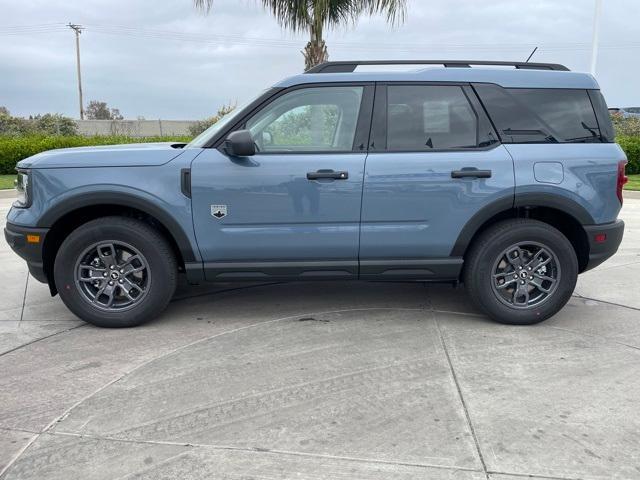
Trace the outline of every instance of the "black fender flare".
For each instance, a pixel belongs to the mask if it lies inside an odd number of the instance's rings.
[[[114,205],[133,208],[152,216],[165,227],[172,236],[180,252],[185,263],[197,261],[188,236],[180,225],[168,212],[151,201],[132,194],[120,191],[101,191],[99,192],[84,192],[67,198],[50,208],[39,220],[37,226],[41,228],[50,228],[61,218],[77,209],[101,205]]]
[[[596,223],[592,215],[581,205],[576,201],[562,195],[550,193],[525,192],[516,194],[514,200],[514,207],[522,207],[526,206],[539,207],[547,207],[562,211],[566,213],[572,217],[582,225],[590,225]]]
[[[586,209],[574,200],[560,195],[545,193],[530,192],[507,196],[499,198],[480,209],[466,224],[457,238],[450,255],[458,257],[463,256],[477,232],[491,219],[497,215],[515,208],[528,206],[535,207],[547,207],[562,211],[574,218],[581,225],[590,225],[596,222]]]

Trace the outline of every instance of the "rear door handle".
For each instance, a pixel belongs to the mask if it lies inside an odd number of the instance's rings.
[[[308,172],[306,176],[308,180],[330,179],[337,180],[344,180],[348,179],[348,171],[337,171],[325,169],[322,169],[315,172]]]
[[[466,167],[459,170],[455,170],[451,172],[451,178],[464,178],[468,177],[475,178],[489,178],[493,175],[491,170],[480,170],[476,168],[472,167]]]

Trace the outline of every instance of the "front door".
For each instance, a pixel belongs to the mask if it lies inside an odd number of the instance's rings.
[[[457,251],[456,244],[463,236],[463,230],[481,210],[492,205],[505,209],[512,208],[514,191],[514,176],[512,159],[504,147],[498,143],[496,135],[472,89],[467,85],[390,84],[377,86],[371,149],[367,159],[363,198],[360,262],[362,278],[375,278],[457,279],[462,265],[462,252]]]
[[[372,102],[372,85],[305,86],[279,93],[266,105],[235,128],[250,130],[258,152],[252,157],[231,157],[221,149],[205,149],[193,162],[191,174],[194,227],[202,256],[207,280],[351,277],[357,275],[359,227],[366,146]]]

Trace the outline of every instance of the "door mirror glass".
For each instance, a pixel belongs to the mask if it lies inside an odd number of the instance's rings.
[[[254,140],[249,130],[237,130],[228,135],[224,143],[224,150],[228,155],[238,157],[243,157],[255,155],[256,151]]]

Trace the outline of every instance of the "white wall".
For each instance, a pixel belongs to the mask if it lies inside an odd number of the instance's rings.
[[[85,136],[102,135],[123,135],[135,137],[164,136],[189,135],[188,127],[196,122],[192,121],[174,120],[76,120],[78,127],[78,133]]]

